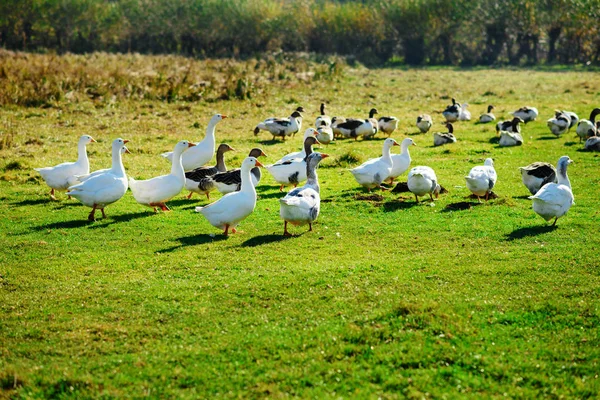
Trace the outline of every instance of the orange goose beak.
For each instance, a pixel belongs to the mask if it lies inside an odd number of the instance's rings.
[[[256,167],[264,167],[264,165],[257,160],[255,164]]]
[[[192,147],[197,145],[196,144],[191,142],[188,142],[188,147]]]

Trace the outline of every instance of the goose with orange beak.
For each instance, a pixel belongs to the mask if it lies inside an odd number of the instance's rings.
[[[208,220],[210,224],[217,228],[222,229],[225,236],[229,235],[229,228],[233,234],[238,232],[236,228],[238,224],[252,213],[256,205],[257,196],[255,188],[252,182],[251,173],[252,168],[264,166],[254,157],[247,157],[243,162],[241,168],[241,190],[227,194],[215,202],[203,207],[196,207],[195,211],[200,213]]]

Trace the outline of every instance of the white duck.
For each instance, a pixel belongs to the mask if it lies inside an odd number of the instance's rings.
[[[95,211],[100,208],[103,218],[107,218],[104,209],[108,205],[120,200],[126,192],[128,187],[127,178],[121,157],[122,151],[128,141],[118,138],[113,141],[112,146],[112,168],[103,173],[97,174],[87,179],[83,182],[68,188],[67,194],[77,199],[87,206],[92,208],[87,220],[95,221]]]
[[[522,107],[517,110],[510,113],[514,117],[518,117],[522,119],[524,123],[530,122],[535,120],[538,116],[539,114],[537,108],[533,107],[525,106],[527,107]]]
[[[330,126],[321,125],[321,126],[317,128],[317,134],[316,136],[318,141],[323,144],[330,144],[333,140],[334,142],[334,135],[332,127]]]
[[[485,161],[483,166],[477,166],[473,167],[465,178],[467,187],[478,199],[480,203],[481,201],[480,197],[485,196],[486,201],[487,201],[491,192],[494,187],[497,180],[497,175],[493,165],[493,159],[488,157]]]
[[[379,112],[374,108],[370,110],[368,119],[348,119],[343,122],[339,122],[336,118],[334,133],[336,129],[343,137],[356,139],[361,136],[366,139],[376,134],[378,130],[378,125],[377,121],[373,116]]]
[[[105,168],[107,169],[103,169],[97,170],[89,174],[83,175],[77,175],[75,180],[79,183],[85,182],[87,180],[95,176],[108,172],[113,168]],[[126,154],[131,154],[131,153],[126,146],[123,146],[121,150],[121,155]],[[129,141],[124,141],[127,142]]]
[[[500,133],[499,146],[504,147],[515,146],[519,146],[523,144],[523,139],[521,134],[516,132],[502,131]]]
[[[309,137],[313,137],[317,136],[318,132],[313,128],[310,128],[306,129],[303,137],[302,146],[302,150],[297,152],[293,152],[286,155],[274,163],[276,164],[280,163],[297,158],[305,158],[306,156],[304,145],[305,140]]]
[[[535,162],[523,167],[519,167],[522,177],[522,181],[532,195],[535,195],[539,190],[542,187],[546,184],[552,182],[557,182],[556,175],[556,169],[552,164],[544,162]]]
[[[574,162],[567,156],[562,156],[559,160],[557,165],[558,177],[558,183],[548,183],[541,188],[535,195],[528,197],[533,200],[532,208],[535,212],[547,221],[554,219],[552,226],[555,226],[557,219],[565,215],[574,203],[574,198],[570,182],[567,173],[567,166]]]
[[[557,137],[568,131],[571,122],[570,115],[566,114],[559,110],[555,110],[555,117],[547,120],[547,125],[550,130],[552,134],[556,135]]]
[[[576,132],[580,139],[580,143],[583,140],[587,140],[589,137],[597,135],[596,121],[596,117],[600,114],[600,108],[595,108],[591,111],[589,120],[583,119],[579,121],[577,125]]]
[[[94,142],[96,142],[90,135],[83,135],[79,138],[78,145],[78,158],[76,162],[67,162],[51,167],[39,168],[35,168],[40,174],[50,188],[51,186],[50,196],[52,200],[56,200],[55,194],[55,190],[64,190],[78,182],[76,176],[89,174],[89,162],[86,149],[87,144]]]
[[[480,114],[479,122],[482,123],[487,123],[492,122],[497,119],[496,118],[492,111],[495,107],[492,105],[488,105],[487,111],[488,112],[481,115]]]
[[[240,190],[241,184],[241,171],[239,167],[225,172],[219,173],[207,178],[210,182],[206,184],[214,185],[221,194],[225,194]],[[256,187],[261,179],[261,171],[259,167],[255,167],[251,169],[251,177],[253,185]],[[254,148],[249,152],[249,157],[257,158],[261,156],[267,156],[260,148]]]
[[[446,107],[446,108],[442,113],[447,122],[456,122],[459,118],[461,111],[461,106],[453,97],[452,100],[452,104]]]
[[[401,143],[401,154],[391,154],[392,164],[392,169],[389,175],[390,183],[393,183],[395,178],[407,171],[410,166],[411,160],[409,149],[410,145],[416,146],[416,143],[410,138],[405,138]]]
[[[215,153],[216,142],[215,139],[215,130],[217,123],[228,117],[225,115],[215,114],[210,120],[207,126],[205,138],[197,144],[194,148],[187,151],[183,154],[182,160],[182,164],[184,171],[190,171],[205,165],[212,159]],[[173,162],[174,152],[167,152],[160,155]]]
[[[471,119],[471,114],[469,110],[467,109],[468,107],[468,103],[465,103],[461,105],[461,110],[459,114],[458,120],[461,121],[470,121]]]
[[[153,208],[155,212],[159,206],[164,211],[170,211],[165,202],[181,192],[185,184],[185,175],[182,163],[182,155],[187,148],[195,146],[195,144],[187,141],[180,141],[174,148],[172,160],[171,174],[157,177],[146,180],[142,180],[138,181],[129,177],[129,184],[134,198],[139,203]]]
[[[261,130],[267,130],[273,135],[273,139],[278,136],[282,137],[283,141],[288,136],[294,135],[301,129],[303,116],[299,111],[294,111],[289,118],[276,119],[270,118],[258,124],[253,131],[256,136]]]
[[[315,123],[315,127],[319,128],[319,127],[323,126],[327,126],[327,127],[331,126],[332,122],[332,120],[330,116],[326,115],[325,108],[325,103],[321,103],[320,108],[320,112],[321,114],[316,118]]]
[[[441,190],[441,186],[438,183],[436,175],[432,168],[425,166],[416,166],[409,171],[407,184],[408,188],[415,196],[416,201],[419,202],[418,196],[422,196],[426,194],[429,194],[432,201],[434,201],[432,196],[434,193],[437,199]]]
[[[432,118],[430,115],[426,114],[422,114],[417,117],[416,127],[417,126],[421,132],[422,133],[427,133],[432,126],[433,125]]]
[[[370,192],[372,188],[381,187],[381,183],[386,180],[387,180],[391,173],[393,164],[390,152],[391,146],[400,146],[394,139],[386,138],[383,144],[382,156],[378,158],[372,159],[355,168],[350,170],[357,182],[364,187]]]
[[[434,146],[439,146],[450,143],[455,143],[457,140],[453,133],[453,125],[448,122],[444,125],[447,127],[448,131],[447,133],[439,132],[434,132],[433,137],[434,142]]]
[[[251,179],[251,174],[250,170],[255,167],[260,167],[264,166],[254,157],[248,157],[242,162],[241,171],[241,187],[240,191],[229,193],[224,196],[215,202],[203,207],[196,207],[196,211],[206,217],[210,224],[217,228],[224,230],[224,236],[228,235],[229,228],[232,228],[232,233],[237,233],[236,226],[244,219],[252,213],[255,207],[257,196],[256,191]]]
[[[392,133],[396,130],[399,122],[399,119],[393,116],[383,116],[385,117],[380,117],[378,120],[378,126],[379,130],[387,134],[389,138],[390,137]]]
[[[265,166],[267,170],[280,185],[280,191],[283,191],[283,186],[292,184],[295,187],[306,179],[306,159],[312,152],[312,146],[317,143],[319,143],[317,139],[313,136],[305,139],[304,146],[306,157],[304,158],[296,158],[279,163]]]
[[[320,209],[320,189],[316,170],[320,161],[329,155],[315,152],[310,155],[307,159],[307,182],[303,187],[294,189],[288,193],[285,197],[280,199],[280,216],[284,221],[284,235],[291,236],[287,229],[288,222],[298,226],[309,224],[309,231],[312,231],[312,223],[317,219]]]
[[[215,187],[212,181],[207,178],[221,172],[226,172],[227,168],[224,161],[224,153],[230,151],[235,151],[230,145],[222,143],[217,149],[216,158],[217,162],[215,166],[211,167],[204,166],[185,173],[186,180],[185,183],[185,188],[190,191],[189,195],[187,196],[188,200],[192,197],[193,193],[204,194],[206,195],[207,199],[210,199],[210,193]]]

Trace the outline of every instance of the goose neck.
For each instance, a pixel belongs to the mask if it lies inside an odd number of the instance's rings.
[[[224,153],[221,151],[217,151],[216,157],[217,161],[216,167],[219,172],[224,172],[227,170],[226,167],[224,160]]]
[[[112,171],[114,174],[121,175],[125,175],[124,167],[122,161],[122,157],[121,148],[114,148],[112,152]]]
[[[254,195],[256,195],[256,191],[252,182],[251,175],[251,169],[250,167],[246,165],[242,165],[241,172],[240,170],[241,176],[241,187],[240,191],[242,192],[249,193],[254,193]]]
[[[184,152],[177,150],[176,149],[173,153],[173,157],[171,171],[171,175],[178,176],[176,177],[181,177],[181,179],[185,180],[185,174],[182,163],[182,153]]]
[[[567,174],[567,165],[566,163],[562,163],[558,165],[557,172],[557,180],[559,185],[563,185],[568,186],[570,189],[571,187],[570,181]]]

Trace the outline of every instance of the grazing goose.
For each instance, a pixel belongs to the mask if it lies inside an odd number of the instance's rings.
[[[524,167],[519,167],[522,177],[522,181],[532,195],[535,195],[546,183],[557,182],[556,175],[556,169],[552,164],[544,162],[535,162]]]
[[[400,146],[394,139],[386,138],[383,145],[382,156],[378,158],[372,159],[355,168],[350,170],[357,182],[364,187],[370,192],[373,187],[381,187],[381,183],[388,178],[392,170],[393,163],[391,157],[390,150],[392,146]]]
[[[591,111],[589,120],[583,119],[579,121],[577,125],[576,132],[580,139],[580,143],[584,139],[597,135],[598,133],[596,126],[596,118],[600,113],[600,108],[595,108]]]
[[[69,187],[77,183],[77,176],[89,174],[89,162],[86,147],[89,143],[96,142],[90,135],[82,135],[78,141],[78,159],[74,162],[65,162],[52,167],[39,168],[35,168],[40,174],[46,183],[51,189],[50,194],[50,198],[56,201],[55,190],[65,190]]]
[[[422,133],[427,133],[432,126],[433,125],[432,118],[430,115],[426,114],[422,114],[417,117],[416,127],[417,126],[421,132]]]
[[[87,220],[95,221],[95,211],[100,208],[103,218],[107,218],[104,209],[108,205],[120,200],[126,192],[128,187],[127,177],[124,168],[121,157],[122,151],[128,141],[118,138],[113,141],[112,146],[112,168],[103,173],[97,173],[93,176],[88,177],[85,181],[76,185],[69,187],[67,193],[78,200],[85,205],[92,208]]]
[[[224,160],[224,153],[230,151],[235,151],[229,144],[220,144],[216,153],[216,165],[212,167],[201,167],[185,173],[186,180],[185,183],[185,188],[190,191],[190,192],[186,199],[190,199],[194,193],[205,194],[208,200],[210,198],[210,192],[215,188],[214,181],[207,179],[209,177],[221,172],[226,172],[227,170]]]
[[[513,132],[517,133],[521,133],[520,123],[525,122],[519,117],[515,117],[511,120],[499,121],[496,125],[496,131],[498,136],[499,136],[501,131]]]
[[[205,138],[201,141],[193,148],[183,153],[182,164],[184,171],[190,171],[200,167],[208,163],[213,157],[215,153],[215,131],[217,123],[228,117],[225,115],[215,114],[210,120],[207,126]],[[173,162],[174,152],[167,152],[160,155],[166,158],[171,162]]]
[[[566,214],[574,202],[574,198],[570,182],[567,173],[567,166],[574,162],[567,156],[562,156],[559,160],[557,166],[557,173],[558,183],[548,183],[541,188],[535,195],[528,197],[533,200],[532,208],[535,212],[547,221],[554,219],[552,226],[556,226],[556,220]]]
[[[307,159],[307,182],[303,187],[294,189],[287,194],[284,198],[280,199],[280,216],[284,221],[284,235],[291,236],[287,229],[288,223],[299,226],[309,224],[309,231],[312,231],[312,223],[317,219],[320,209],[320,189],[316,170],[320,161],[329,155],[316,152],[310,155]]]
[[[481,202],[480,197],[485,196],[487,202],[490,193],[494,187],[497,180],[497,175],[493,165],[493,159],[488,157],[485,161],[483,166],[476,166],[471,169],[468,176],[465,177],[467,188],[477,197],[479,202]]]
[[[217,228],[224,230],[224,236],[228,235],[229,228],[232,228],[232,233],[237,233],[236,226],[244,219],[252,213],[255,207],[257,196],[254,184],[252,183],[251,172],[252,168],[263,166],[255,157],[248,157],[242,162],[241,171],[241,189],[236,192],[229,193],[224,196],[215,202],[203,207],[196,207],[196,211],[206,217],[210,224]]]
[[[303,138],[302,145],[302,150],[297,152],[293,152],[286,155],[274,163],[275,164],[281,163],[290,160],[297,158],[305,158],[306,156],[304,143],[307,138],[310,137],[314,137],[318,135],[318,131],[313,128],[307,128],[305,131]]]
[[[356,139],[361,136],[366,139],[376,134],[378,130],[377,120],[373,116],[379,112],[374,108],[369,111],[369,118],[364,120],[360,119],[348,119],[344,122],[338,122],[336,119],[335,128],[343,137]]]
[[[108,169],[103,169],[97,170],[89,174],[83,175],[78,175],[75,177],[77,182],[80,183],[84,182],[89,179],[95,176],[111,171],[112,168],[106,168]],[[131,153],[125,145],[121,149],[121,155],[124,154],[131,154]],[[123,142],[127,143],[129,141],[127,140]]]
[[[407,184],[409,189],[415,196],[416,201],[419,202],[418,196],[422,196],[426,194],[430,194],[430,199],[434,201],[432,194],[435,194],[437,199],[441,190],[441,186],[438,184],[436,174],[432,168],[425,166],[418,166],[413,168],[409,171]]]
[[[401,154],[391,154],[392,164],[392,169],[388,178],[390,181],[390,183],[393,183],[395,178],[396,178],[405,172],[410,167],[411,159],[409,152],[409,146],[416,146],[416,143],[410,138],[405,138],[401,143]]]
[[[303,118],[301,112],[296,110],[291,115],[289,118],[284,118],[278,119],[274,118],[270,118],[258,124],[254,130],[254,134],[257,135],[262,130],[267,130],[273,135],[273,139],[278,136],[284,140],[288,136],[295,135],[301,128]]]
[[[306,158],[313,152],[312,147],[315,144],[319,143],[317,139],[313,136],[311,137],[307,137],[304,142],[304,148],[306,157],[302,158],[296,158],[279,163],[265,166],[267,170],[272,175],[276,182],[280,183],[280,191],[283,191],[283,186],[292,184],[295,187],[306,179]]]
[[[459,118],[461,110],[461,106],[453,97],[452,100],[452,104],[446,107],[446,108],[442,113],[447,122],[456,122]]]
[[[315,123],[315,127],[319,128],[320,127],[324,125],[325,126],[331,126],[332,122],[332,120],[330,116],[326,115],[325,110],[325,103],[321,103],[320,108],[320,115],[316,118]]]
[[[221,194],[225,194],[240,190],[241,184],[241,172],[240,167],[226,172],[218,173],[208,178],[210,184],[214,185]],[[261,171],[259,167],[255,167],[251,169],[251,179],[254,186],[257,186],[261,179]],[[259,148],[254,148],[249,152],[249,157],[257,158],[261,156],[266,157],[266,154]]]
[[[557,137],[568,131],[571,123],[571,119],[569,115],[559,110],[555,110],[555,117],[548,120],[547,125],[550,130],[552,134],[556,135]]]
[[[399,122],[398,118],[391,116],[383,116],[385,117],[380,117],[378,120],[378,126],[379,130],[387,134],[389,138],[390,137],[392,133],[396,130]]]
[[[518,117],[522,119],[524,123],[527,123],[535,120],[539,114],[537,108],[533,107],[529,107],[525,106],[527,107],[522,107],[515,111],[510,113],[514,117]]]
[[[492,105],[488,105],[487,112],[488,113],[481,114],[479,120],[480,123],[488,123],[496,120],[496,118],[492,111],[495,107]]]
[[[584,148],[589,151],[599,152],[600,150],[600,137],[598,136],[594,136],[587,139],[584,145]],[[600,123],[600,122],[596,123],[600,125]],[[599,125],[599,128],[600,130],[600,126]]]
[[[447,133],[437,132],[433,133],[434,146],[438,146],[443,145],[449,143],[453,143],[457,141],[456,137],[453,134],[453,125],[448,122],[444,125],[447,127],[448,131]]]
[[[139,203],[153,208],[156,213],[158,206],[164,211],[170,211],[165,203],[173,197],[180,193],[185,184],[185,175],[182,163],[182,154],[190,147],[196,146],[195,144],[187,141],[180,141],[175,145],[172,158],[171,174],[157,177],[146,180],[136,180],[129,177],[129,184],[134,198]]]
[[[317,128],[317,134],[316,136],[319,142],[323,144],[328,144],[334,141],[334,135],[332,127],[330,126],[321,125],[321,126]]]
[[[465,103],[461,105],[461,109],[458,120],[463,121],[470,121],[471,119],[471,115],[470,111],[467,110],[468,106],[468,103]]]

